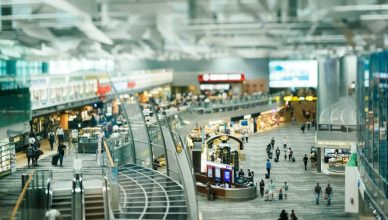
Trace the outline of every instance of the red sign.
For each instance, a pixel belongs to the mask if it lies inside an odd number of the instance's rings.
[[[97,95],[102,96],[110,92],[111,90],[111,86],[108,84],[100,84],[98,81],[97,84]]]
[[[226,83],[239,82],[243,82],[245,79],[245,74],[237,74],[229,73],[227,74],[199,74],[198,77],[198,81],[203,83],[205,82],[209,82],[213,83],[214,82]]]
[[[127,87],[132,89],[136,87],[136,81],[130,81],[127,83]]]

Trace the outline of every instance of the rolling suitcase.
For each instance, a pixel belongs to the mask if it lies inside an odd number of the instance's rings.
[[[278,162],[279,160],[276,156],[274,159],[274,162]]]
[[[270,175],[269,174],[265,174],[265,178],[268,179],[270,178]]]
[[[279,200],[283,200],[283,193],[279,193]]]
[[[53,166],[57,166],[58,165],[59,155],[57,154],[53,156],[52,159],[52,164]]]
[[[293,158],[292,156],[292,162],[295,162],[296,161],[294,156]]]

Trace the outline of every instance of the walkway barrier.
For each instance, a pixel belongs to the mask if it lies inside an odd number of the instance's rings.
[[[52,172],[48,170],[34,170],[31,174],[22,176],[22,188],[21,192],[13,209],[9,219],[12,220],[18,219],[18,220],[41,219],[45,219],[45,214],[47,210],[50,203],[50,195],[46,194],[51,191],[47,189],[52,186],[51,185]]]
[[[278,94],[266,95],[260,95],[246,96],[239,98],[228,100],[220,100],[208,102],[201,102],[195,103],[192,107],[196,113],[200,114],[213,113],[229,111],[234,111],[234,110],[250,108],[255,107],[261,105],[270,104],[273,102],[277,101],[277,97],[282,95],[282,93],[276,93]]]

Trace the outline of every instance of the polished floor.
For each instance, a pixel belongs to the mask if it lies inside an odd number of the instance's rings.
[[[272,162],[271,178],[274,182],[278,190],[285,180],[289,185],[288,200],[284,200],[264,201],[260,196],[254,200],[238,202],[227,201],[223,200],[207,201],[205,197],[198,196],[199,214],[201,220],[230,219],[269,219],[273,220],[278,218],[282,209],[285,209],[289,214],[293,208],[299,220],[300,219],[311,220],[328,219],[333,220],[358,219],[355,215],[344,213],[344,176],[330,176],[319,173],[310,169],[304,170],[302,159],[305,154],[310,152],[310,147],[314,145],[314,138],[315,131],[311,130],[302,135],[299,126],[288,124],[251,136],[245,147],[246,159],[243,163],[244,170],[251,168],[255,173],[255,181],[264,180],[266,155],[265,149],[271,138],[275,137],[276,142],[274,147],[278,146],[281,149],[280,162],[276,163]],[[334,195],[331,206],[326,206],[326,200],[321,199],[320,205],[315,205],[314,188],[318,181],[322,186],[323,190],[329,182],[332,186]],[[296,159],[295,164],[284,160],[284,151],[282,145],[283,136],[288,138],[288,146],[292,148]],[[266,188],[268,185],[269,181],[265,180]]]

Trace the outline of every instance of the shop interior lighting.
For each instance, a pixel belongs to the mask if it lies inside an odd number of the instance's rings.
[[[360,18],[362,20],[388,20],[388,14],[372,14],[368,15],[361,15]]]
[[[360,11],[373,11],[384,10],[388,10],[388,4],[377,4],[375,5],[349,5],[337,6],[333,7],[333,11],[342,12]]]

